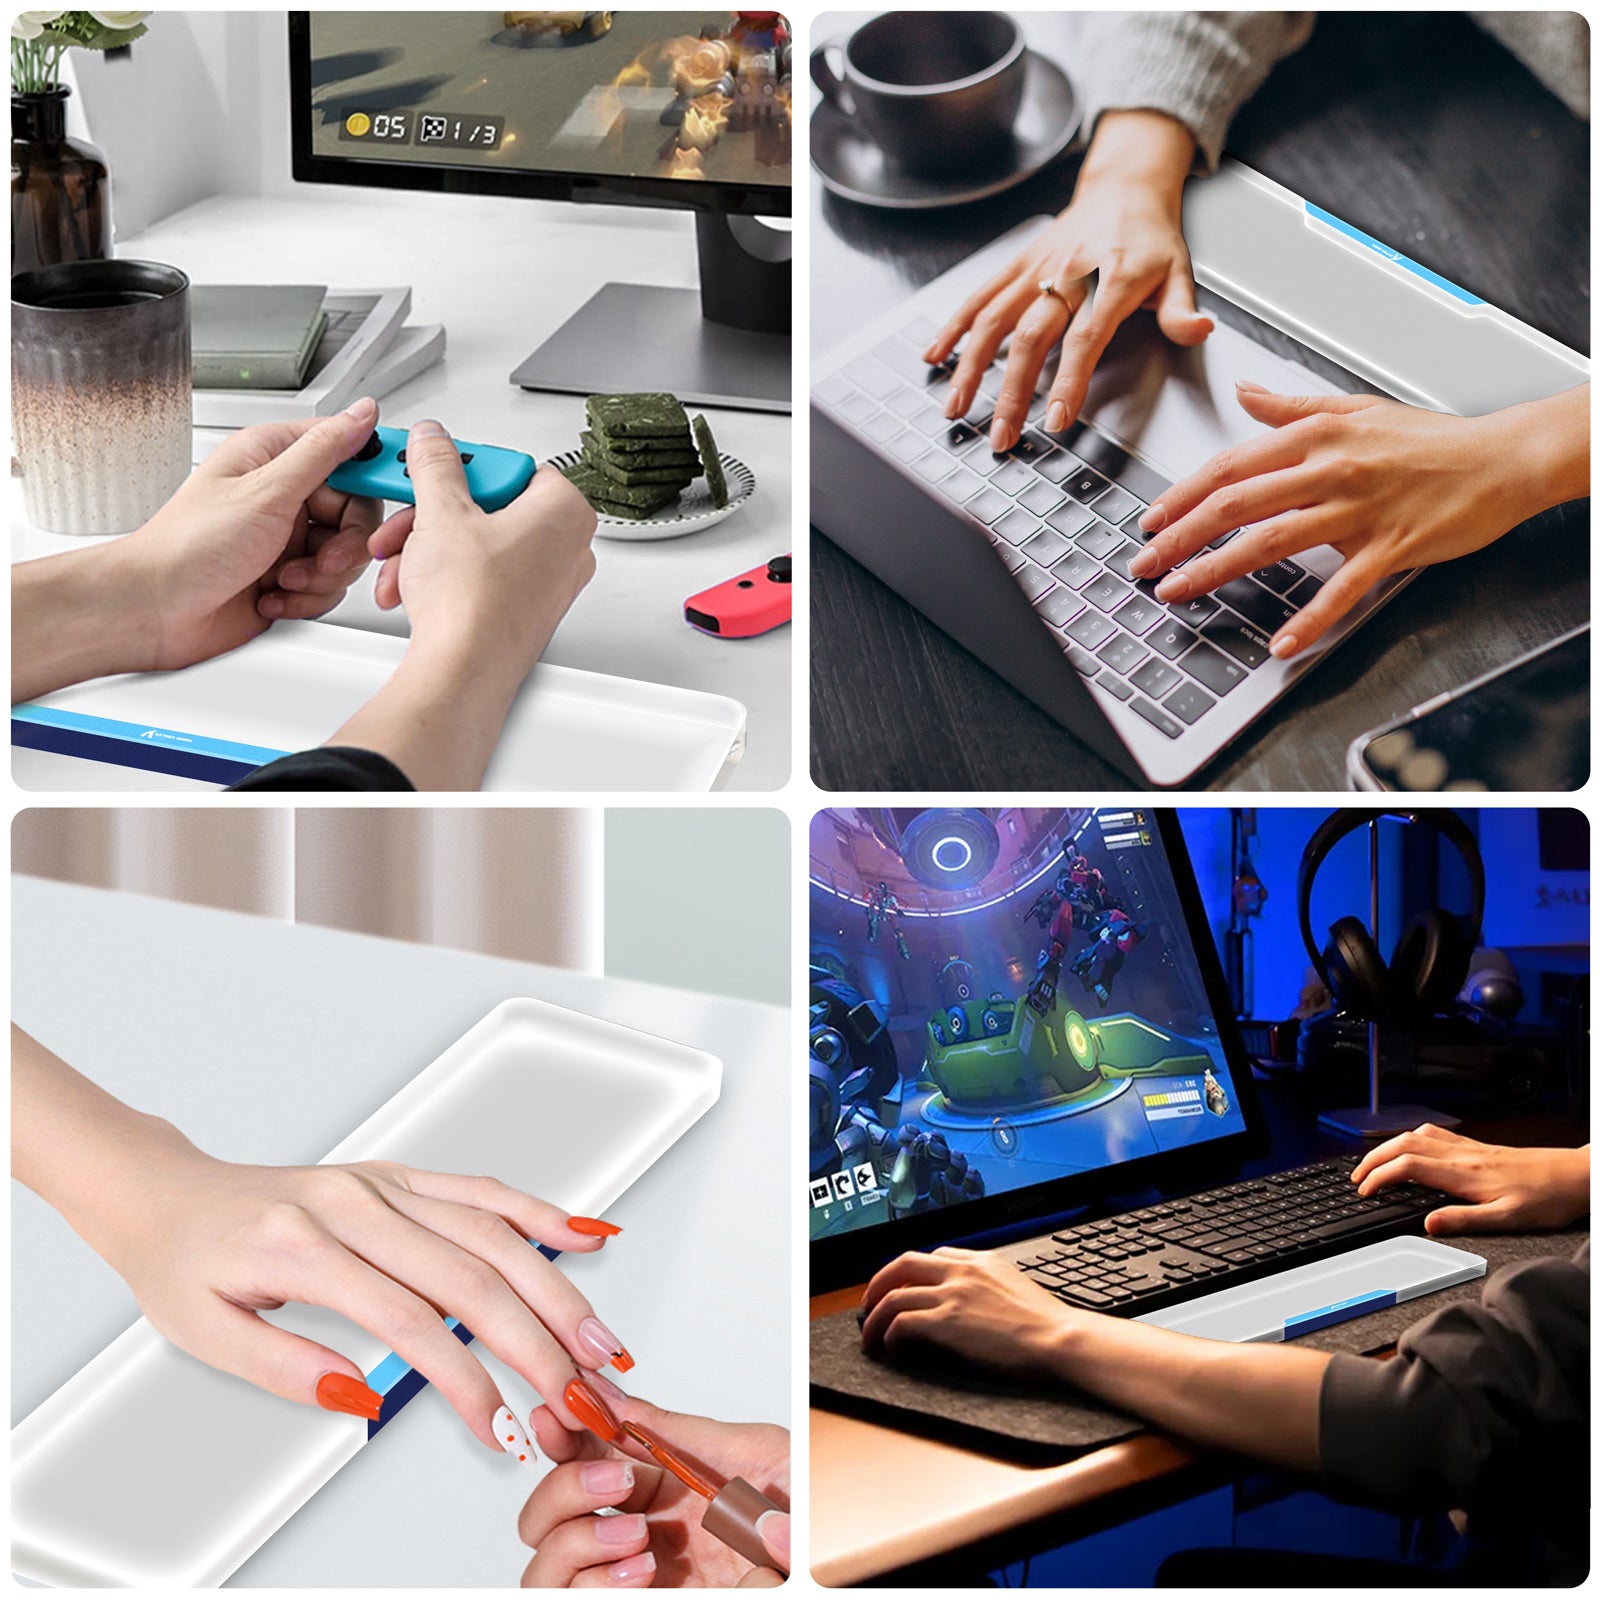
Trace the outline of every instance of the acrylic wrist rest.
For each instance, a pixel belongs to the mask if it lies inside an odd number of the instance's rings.
[[[57,1586],[209,1587],[221,1583],[368,1442],[367,1421],[285,1401],[178,1352],[141,1319],[20,1423],[12,1433],[13,1568],[22,1577]],[[488,1173],[578,1214],[600,1215],[715,1103],[720,1090],[721,1062],[704,1052],[529,999],[512,999],[497,1007],[323,1159],[330,1163],[382,1157],[445,1172]],[[391,1354],[382,1341],[322,1308],[294,1306],[267,1314],[272,1323],[326,1343],[369,1374]]]
[[[284,754],[321,746],[388,681],[407,650],[407,640],[325,622],[284,622],[238,650],[178,672],[121,676],[84,683],[12,708],[12,742],[65,754],[227,784]],[[746,709],[737,700],[704,692],[544,664],[535,667],[514,701],[484,779],[483,789],[501,791],[707,791],[743,750]]]
[[[1590,364],[1585,357],[1234,159],[1227,158],[1213,177],[1191,180],[1184,193],[1183,226],[1198,281],[1404,401],[1461,415],[1477,415],[1561,392],[1588,381]]]
[[[1484,1275],[1488,1266],[1483,1256],[1421,1236],[1382,1241],[1139,1316],[1136,1320],[1199,1337],[1229,1342],[1286,1342],[1351,1319]]]

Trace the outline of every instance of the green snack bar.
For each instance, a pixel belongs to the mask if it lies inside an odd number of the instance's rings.
[[[586,412],[591,426],[609,438],[632,439],[675,438],[688,433],[688,418],[680,402],[672,395],[665,393],[641,393],[590,397],[586,401]]]
[[[681,484],[630,486],[619,484],[605,477],[587,463],[579,462],[565,468],[565,475],[593,505],[611,512],[625,509],[639,516],[647,515],[677,498]]]
[[[613,453],[590,431],[585,430],[581,436],[585,459],[608,474],[629,481],[624,475],[667,471],[681,474],[688,482],[700,475],[700,459],[694,451],[631,452],[625,455]]]
[[[620,438],[609,436],[602,431],[591,428],[583,430],[579,438],[587,441],[592,439],[596,445],[620,461],[628,461],[660,455],[689,457],[695,454],[692,437],[687,427],[680,436],[649,438]]]
[[[704,415],[696,415],[693,421],[694,436],[714,507],[719,509],[729,505],[728,487],[714,439]]]

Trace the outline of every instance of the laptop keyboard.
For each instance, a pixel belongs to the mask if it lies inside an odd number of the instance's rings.
[[[1079,1226],[1016,1246],[1007,1252],[1027,1275],[1067,1304],[1133,1315],[1378,1239],[1419,1230],[1421,1217],[1448,1199],[1443,1193],[1410,1183],[1395,1185],[1363,1199],[1348,1178],[1357,1158],[1352,1155],[1252,1180]]]
[[[1001,363],[992,365],[967,418],[950,423],[941,415],[954,359],[931,369],[919,355],[939,329],[921,318],[816,385],[815,398],[924,479],[932,490],[976,518],[1076,671],[1170,739],[1177,739],[1270,658],[1269,637],[1321,589],[1321,580],[1291,559],[1222,586],[1215,594],[1165,606],[1154,599],[1155,580],[1134,580],[1127,567],[1147,539],[1137,519],[1170,482],[1081,420],[1057,437],[1039,429],[1047,397],[1036,396],[1020,440],[1012,450],[996,456],[986,441],[1002,379]],[[1217,549],[1237,535],[1236,529],[1212,543]]]

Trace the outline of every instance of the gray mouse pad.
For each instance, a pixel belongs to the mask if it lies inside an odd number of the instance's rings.
[[[812,1401],[821,1408],[847,1413],[1005,1458],[1032,1463],[1059,1462],[1143,1431],[1144,1424],[1069,1388],[1008,1380],[956,1359],[933,1355],[895,1366],[863,1355],[855,1310],[819,1319],[811,1324],[810,1367]],[[1479,1298],[1488,1276],[1503,1268],[1540,1257],[1572,1254],[1589,1238],[1586,1230],[1557,1233],[1452,1237],[1448,1241],[1487,1259],[1487,1276],[1330,1327],[1294,1342],[1301,1347],[1365,1356],[1393,1345],[1407,1328],[1446,1305]]]

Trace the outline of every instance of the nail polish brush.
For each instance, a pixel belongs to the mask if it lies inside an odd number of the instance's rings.
[[[620,1421],[599,1396],[579,1379],[573,1379],[565,1393],[566,1404],[583,1425],[609,1444],[626,1435],[642,1447],[656,1463],[707,1502],[701,1525],[709,1533],[756,1566],[773,1567],[774,1561],[757,1529],[758,1520],[767,1512],[782,1510],[746,1480],[735,1477],[716,1489],[672,1450],[635,1423]]]

